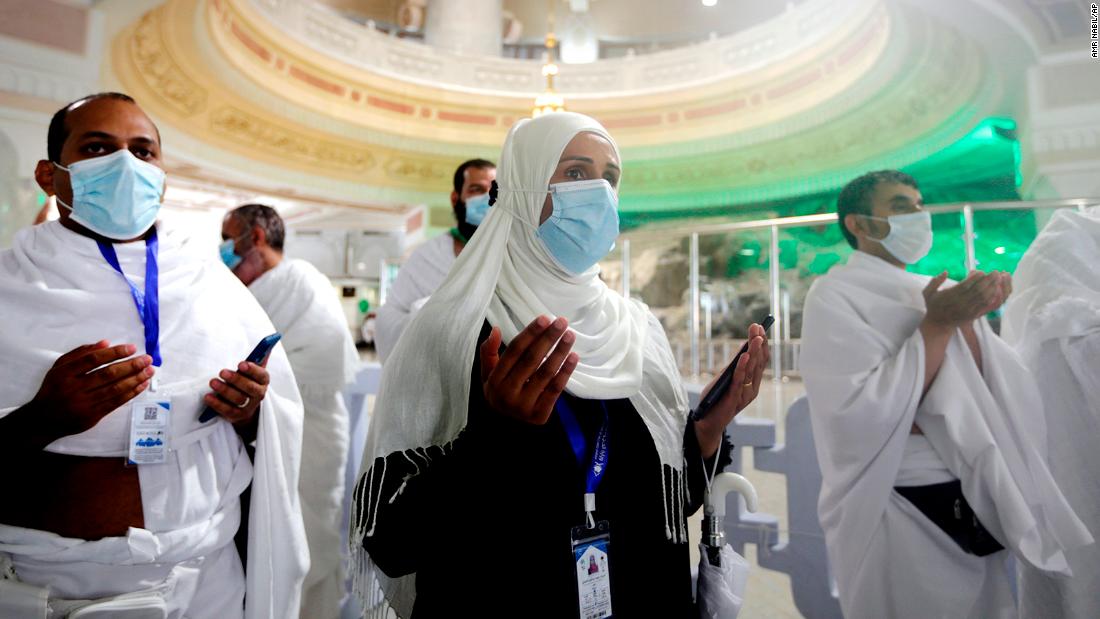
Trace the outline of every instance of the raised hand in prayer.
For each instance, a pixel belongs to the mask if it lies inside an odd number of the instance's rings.
[[[728,391],[714,406],[706,417],[695,422],[695,431],[702,454],[706,458],[710,458],[719,449],[724,430],[738,413],[749,405],[758,395],[764,371],[771,359],[765,330],[761,325],[754,323],[749,328],[749,349],[739,359]],[[702,397],[705,398],[719,378],[720,372],[704,389]]]
[[[112,346],[106,341],[100,341],[92,344],[81,346],[60,356],[45,376],[38,393],[27,406],[36,412],[37,424],[50,440],[83,432],[94,426],[105,416],[130,401],[147,388],[155,370],[149,355],[126,359],[136,352],[136,346],[129,344]]]
[[[948,276],[945,272],[933,279],[923,291],[927,310],[925,321],[937,326],[953,328],[968,324],[1003,305],[1012,290],[1011,277],[1008,273],[995,271],[988,273],[973,270],[967,278],[957,285],[942,291],[938,290]]]
[[[256,425],[256,413],[265,396],[269,382],[269,374],[265,368],[267,360],[262,364],[242,361],[235,372],[224,368],[219,374],[219,378],[210,380],[210,387],[216,392],[204,395],[204,403],[212,408],[221,416],[232,423],[239,434],[248,441],[254,438]]]
[[[481,346],[481,374],[486,401],[498,413],[532,424],[541,425],[547,422],[558,399],[579,361],[579,356],[571,351],[576,335],[567,329],[568,321],[561,316],[552,322],[547,316],[539,316],[511,341],[503,355],[498,354],[502,339],[500,328],[493,327],[491,334]]]

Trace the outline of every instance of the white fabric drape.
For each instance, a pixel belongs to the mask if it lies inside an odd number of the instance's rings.
[[[233,368],[273,326],[255,300],[217,259],[196,251],[186,239],[159,224],[160,344],[164,363],[158,372],[160,394],[170,398],[173,442],[168,464],[140,466],[139,473],[147,528],[138,531],[138,538],[193,539],[214,536],[235,511],[235,504],[250,475],[240,440],[226,420],[198,423],[209,381],[223,368]],[[115,343],[135,343],[141,353],[145,333],[125,282],[103,259],[94,241],[69,231],[56,221],[20,231],[11,249],[0,253],[0,344],[6,352],[0,359],[0,416],[30,402],[56,358],[78,346],[105,339]],[[302,405],[285,353],[277,346],[267,367],[272,381],[261,407],[252,484],[246,588],[248,618],[295,617],[308,560],[297,490],[301,442]],[[97,457],[124,457],[128,442],[129,406],[122,406],[85,433],[59,439],[46,448],[51,452]],[[129,562],[136,565],[184,561],[205,549],[190,544],[148,543]],[[138,242],[115,245],[124,272],[141,289],[145,275],[145,245]],[[37,561],[51,561],[48,549],[19,545],[28,532],[0,529],[0,552],[34,556]]]
[[[674,506],[683,494],[683,439],[688,413],[687,401],[668,342],[658,322],[641,302],[625,299],[600,281],[598,265],[577,276],[559,268],[536,235],[546,189],[563,150],[576,134],[588,131],[612,140],[603,127],[590,118],[575,113],[558,113],[516,123],[505,142],[498,174],[499,198],[443,283],[409,325],[385,365],[360,475],[386,473],[371,470],[377,459],[400,452],[423,453],[428,446],[448,446],[467,425],[471,365],[483,321],[500,327],[506,343],[540,314],[566,317],[577,336],[573,349],[581,359],[566,389],[575,396],[598,399],[629,398],[649,429],[661,461],[673,479],[665,504]],[[391,497],[368,497],[353,516],[352,548],[362,556],[361,539],[372,532],[374,511]],[[383,579],[391,603],[403,617],[411,608],[410,578],[402,584]],[[679,539],[683,534],[666,508],[667,536]],[[361,580],[356,588],[367,594],[368,583]],[[361,567],[368,557],[360,556]]]
[[[1042,395],[1048,428],[1047,441],[1051,471],[1069,501],[1095,537],[1100,530],[1100,451],[1094,447],[1100,432],[1100,248],[1100,209],[1094,208],[1086,212],[1058,211],[1022,258],[1014,275],[1015,293],[1008,303],[1002,324],[1003,336],[1019,351],[1027,367],[1035,374]],[[1100,550],[1093,546],[1067,552],[1068,562],[1075,576],[1071,579],[1053,577],[1028,566],[1021,566],[1021,616],[1082,619],[1100,617]]]
[[[396,280],[388,292],[385,304],[379,308],[376,319],[375,345],[380,362],[384,363],[394,349],[401,334],[415,314],[443,282],[456,260],[453,237],[447,233],[433,238],[416,249],[401,267]]]
[[[962,482],[963,492],[986,528],[1021,560],[1046,571],[1067,572],[1064,550],[1092,543],[1089,535],[1067,504],[1044,461],[1045,429],[1039,413],[1043,406],[1033,379],[1010,348],[994,335],[983,319],[977,325],[983,360],[981,373],[961,335],[952,338],[945,360],[922,403],[925,345],[918,329],[925,312],[922,290],[930,278],[902,271],[871,255],[856,251],[848,263],[815,282],[807,298],[800,361],[809,399],[816,446],[823,476],[819,512],[846,617],[958,616],[963,614],[993,616],[1005,612],[1004,596],[1008,591],[996,554],[983,559],[964,553],[902,497],[893,492],[914,421],[949,471]]]
[[[298,486],[302,504],[302,511],[310,553],[310,570],[303,585],[302,616],[314,619],[330,619],[338,616],[345,588],[344,554],[341,531],[346,460],[349,446],[349,417],[340,392],[354,378],[359,359],[335,290],[330,281],[311,264],[300,260],[284,259],[275,267],[252,282],[249,287],[280,333],[305,406],[301,472]]]

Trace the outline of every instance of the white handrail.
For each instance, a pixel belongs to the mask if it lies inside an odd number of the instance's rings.
[[[810,215],[763,219],[750,221],[701,224],[679,227],[640,229],[625,233],[624,237],[635,239],[654,237],[666,239],[673,236],[687,236],[694,233],[709,234],[772,228],[811,227],[837,222],[836,213],[825,213]],[[1100,198],[1073,198],[1067,199],[1024,201],[1009,201],[953,203],[928,206],[924,209],[933,214],[962,212],[968,207],[974,212],[1000,210],[1028,210],[1058,208],[1075,208],[1079,210],[1093,206],[1100,206]]]

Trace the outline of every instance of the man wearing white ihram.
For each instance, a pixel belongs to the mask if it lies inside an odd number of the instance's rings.
[[[302,589],[302,618],[327,619],[339,617],[341,601],[346,594],[342,529],[345,467],[349,445],[349,417],[342,398],[343,388],[354,379],[359,359],[334,288],[329,279],[307,261],[283,258],[285,224],[273,207],[253,203],[233,209],[223,220],[221,259],[250,290],[283,336],[282,340],[295,375],[305,410],[299,490],[311,564]]]
[[[49,128],[49,160],[39,162],[35,179],[62,207],[60,220],[20,230],[11,249],[0,255],[0,471],[0,618],[59,617],[209,619],[296,618],[308,557],[297,494],[302,406],[286,354],[276,346],[265,365],[240,361],[274,327],[251,295],[218,260],[157,218],[165,185],[158,129],[130,97],[112,92],[84,98],[58,111]],[[241,519],[241,493],[251,484],[247,566],[242,566],[234,541]],[[255,441],[255,461],[251,462],[244,445]],[[199,420],[207,406],[216,413],[212,420]]]
[[[845,618],[992,618],[1017,616],[1006,559],[1012,554],[1020,564],[1065,577],[1071,573],[1066,554],[1092,543],[1092,537],[1067,502],[1047,465],[1043,402],[1033,377],[1017,356],[991,329],[983,316],[1001,305],[1012,289],[1008,274],[973,272],[961,283],[946,282],[946,273],[932,278],[904,271],[927,254],[932,244],[931,222],[914,179],[895,170],[867,174],[846,185],[838,200],[839,223],[854,252],[848,262],[813,283],[805,304],[801,360],[815,442],[823,478],[818,510]]]
[[[1004,338],[1014,346],[1038,381],[1044,402],[1048,428],[1047,443],[1052,473],[1076,511],[1095,536],[1100,529],[1100,452],[1094,445],[1100,434],[1100,207],[1081,212],[1065,209],[1057,212],[1020,261],[1015,276],[1017,291],[1006,308],[1002,330]],[[1093,619],[1100,616],[1100,549],[1093,547],[1066,552],[1075,576],[1071,579],[1057,579],[1025,565],[1021,571],[1020,603],[1022,617],[1041,617],[1053,619]]]

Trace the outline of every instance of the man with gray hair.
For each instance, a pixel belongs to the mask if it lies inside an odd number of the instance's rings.
[[[246,204],[228,213],[223,220],[221,253],[223,261],[251,291],[281,334],[305,408],[299,492],[312,565],[303,585],[301,616],[322,619],[337,618],[345,591],[341,535],[345,464],[349,443],[349,419],[341,394],[344,386],[353,380],[359,359],[331,281],[307,261],[283,258],[285,227],[280,215],[268,205]]]

